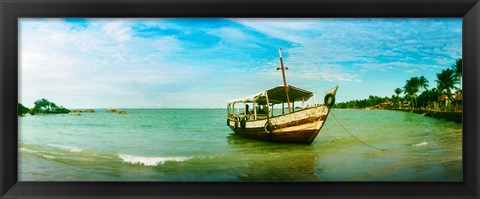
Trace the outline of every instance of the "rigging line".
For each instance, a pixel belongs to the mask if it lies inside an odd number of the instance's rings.
[[[379,150],[385,151],[387,149],[383,149],[381,148],[375,147],[361,140],[355,136],[347,129],[343,126],[333,113],[333,110],[331,113],[334,118],[340,126],[342,126],[343,129],[354,138],[358,141],[372,148]]]

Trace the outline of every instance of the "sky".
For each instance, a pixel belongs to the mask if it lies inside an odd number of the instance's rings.
[[[337,102],[366,98],[370,95],[392,97],[395,88],[402,88],[410,77],[426,76],[430,88],[436,87],[436,74],[449,67],[462,55],[462,18],[346,18],[274,19],[234,18],[230,19],[212,18],[157,18],[100,19],[64,18],[35,19],[23,18],[19,21],[19,102],[30,108],[37,99],[45,98],[67,108],[226,108],[226,101],[250,95],[283,84],[282,75],[276,68],[280,66],[278,48],[282,49],[284,65],[290,69],[286,73],[287,83],[322,95],[327,90],[338,85]],[[324,97],[317,97],[317,103],[321,103]]]

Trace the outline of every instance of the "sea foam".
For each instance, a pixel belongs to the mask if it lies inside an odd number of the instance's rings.
[[[46,155],[40,155],[43,157],[50,159],[55,159],[55,157],[54,156]]]
[[[23,151],[31,153],[36,153],[40,151],[30,150],[31,149],[21,148],[20,146],[19,150],[22,151]]]
[[[52,144],[48,144],[48,146],[61,148],[64,149],[69,150],[71,152],[82,152],[82,149],[75,147],[68,146],[58,145]]]
[[[163,164],[168,161],[181,162],[187,160],[191,158],[185,157],[149,157],[139,156],[124,154],[118,154],[121,159],[126,163],[137,164],[142,164],[145,166],[157,166]]]
[[[413,145],[416,146],[423,146],[428,145],[428,142],[424,142],[426,141]]]

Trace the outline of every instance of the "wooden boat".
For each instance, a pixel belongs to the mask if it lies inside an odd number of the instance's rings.
[[[322,104],[318,104],[306,107],[302,104],[302,109],[278,115],[274,115],[274,105],[287,103],[286,97],[283,86],[278,86],[248,97],[228,101],[228,112],[227,125],[237,134],[241,136],[267,141],[311,143],[314,140],[324,124],[335,101],[335,97],[338,86],[331,89],[325,93],[325,102]],[[290,97],[292,102],[299,101],[304,102],[315,95],[313,92],[308,91],[292,86],[288,86]],[[235,105],[242,105],[243,113],[235,113]],[[254,110],[249,112],[248,104],[253,104]],[[267,110],[260,108],[258,108],[264,106]]]
[[[282,70],[284,79],[284,85],[275,87],[243,98],[227,101],[227,108],[228,112],[227,119],[227,125],[237,134],[244,137],[252,138],[266,141],[283,142],[293,142],[306,143],[310,144],[316,137],[323,126],[335,101],[335,98],[338,86],[335,87],[325,92],[323,104],[315,104],[315,93],[296,87],[286,84],[284,71],[283,62],[280,49],[279,50],[282,67],[277,69]],[[274,105],[282,104],[282,113],[274,113]],[[305,102],[313,96],[313,105],[305,107]],[[302,107],[295,108],[295,102],[302,102]],[[288,106],[288,113],[284,112],[284,105],[286,102]],[[290,102],[293,102],[293,110],[290,106]],[[235,111],[236,104],[239,110]],[[249,106],[254,107],[251,111]],[[243,108],[243,112],[239,111]]]

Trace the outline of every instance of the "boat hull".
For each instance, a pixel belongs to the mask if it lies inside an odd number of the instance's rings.
[[[237,134],[244,137],[252,138],[266,141],[281,142],[287,142],[304,143],[311,144],[316,137],[323,126],[326,119],[330,111],[330,108],[324,105],[315,106],[294,112],[261,120],[249,120],[247,119],[244,126],[239,124],[241,119],[233,117],[228,117],[228,126]],[[265,127],[267,122],[271,123],[273,127],[273,131],[268,132]]]

